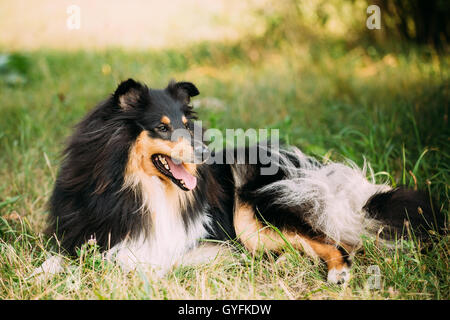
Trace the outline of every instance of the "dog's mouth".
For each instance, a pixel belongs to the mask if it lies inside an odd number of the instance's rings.
[[[152,161],[155,166],[161,173],[169,178],[179,187],[186,192],[195,188],[197,183],[197,178],[187,171],[183,164],[183,163],[176,164],[169,156],[161,154],[155,154],[151,156]]]

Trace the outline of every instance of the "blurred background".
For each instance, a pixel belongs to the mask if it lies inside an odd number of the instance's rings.
[[[251,13],[251,9],[256,7],[259,2],[232,1],[213,1],[203,0],[185,1],[181,0],[163,1],[150,0],[112,1],[103,0],[95,1],[82,0],[78,1],[64,0],[41,0],[32,4],[25,0],[18,1],[1,1],[1,27],[9,32],[3,32],[0,38],[2,43],[13,49],[34,49],[42,47],[60,49],[98,49],[110,47],[136,48],[141,49],[171,47],[188,44],[204,40],[218,40],[231,39],[236,40],[245,31],[251,29],[255,26],[255,18]],[[71,30],[67,26],[67,21],[70,15],[67,11],[73,5],[78,6],[80,10],[80,28]]]
[[[348,157],[360,165],[367,159],[377,173],[377,179],[430,189],[444,209],[448,208],[448,188],[450,161],[448,118],[449,92],[449,59],[448,50],[450,9],[448,1],[326,0],[264,0],[128,1],[46,0],[35,1],[1,0],[0,5],[0,184],[0,211],[4,217],[29,216],[32,226],[39,230],[45,220],[47,199],[57,172],[64,141],[85,112],[113,92],[119,81],[132,77],[156,88],[165,87],[170,79],[192,81],[202,93],[193,103],[207,126],[219,128],[278,128],[284,141],[320,158],[338,160]],[[376,18],[366,8],[375,4],[380,10],[379,29],[368,29],[368,21]]]

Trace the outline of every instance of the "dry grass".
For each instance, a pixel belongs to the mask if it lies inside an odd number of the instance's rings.
[[[426,48],[389,49],[368,45],[349,46],[344,40],[331,37],[310,38],[298,43],[270,42],[265,39],[248,39],[235,42],[200,43],[176,49],[128,50],[116,49],[66,51],[53,48],[104,45],[107,39],[153,47],[166,46],[164,30],[178,30],[183,44],[192,39],[210,39],[206,33],[183,27],[188,18],[208,27],[210,8],[184,8],[184,3],[175,9],[181,16],[177,28],[167,27],[162,14],[158,38],[137,36],[126,29],[131,25],[125,16],[117,17],[117,5],[108,6],[114,21],[122,21],[127,32],[122,34],[113,26],[105,28],[94,40],[73,42],[53,24],[64,24],[63,18],[51,19],[44,14],[50,12],[48,1],[43,1],[42,8],[20,11],[26,2],[3,1],[0,5],[0,28],[12,31],[0,35],[0,46],[7,48],[32,48],[37,50],[20,52],[29,65],[22,71],[23,82],[10,84],[0,75],[0,233],[0,299],[449,299],[449,236],[435,237],[428,250],[423,250],[423,244],[402,242],[392,250],[376,246],[373,242],[367,241],[361,254],[357,255],[348,287],[327,285],[325,265],[289,250],[284,257],[252,257],[240,249],[231,257],[222,257],[212,263],[196,267],[179,267],[160,280],[147,273],[124,274],[117,266],[104,263],[94,246],[86,248],[77,260],[69,261],[69,271],[47,280],[29,278],[30,273],[44,261],[52,248],[41,235],[48,212],[46,207],[60,163],[60,155],[65,138],[85,113],[114,90],[119,80],[134,77],[154,87],[164,87],[171,78],[193,81],[200,90],[204,105],[197,110],[207,126],[223,130],[227,128],[278,128],[283,139],[320,158],[339,160],[346,157],[361,165],[365,156],[381,179],[388,178],[392,184],[404,184],[429,190],[439,203],[444,215],[448,215],[450,166],[448,113],[449,87],[449,56],[438,57]],[[381,270],[380,288],[370,289],[368,266],[377,265]],[[136,15],[136,22],[140,23],[155,13]],[[65,6],[58,4],[52,10],[61,10],[65,17]],[[228,31],[214,34],[215,39],[225,37]],[[46,44],[53,49],[35,49]],[[241,15],[233,20],[240,26]],[[53,26],[47,31],[39,28],[47,26]],[[25,21],[17,23],[19,15]]]

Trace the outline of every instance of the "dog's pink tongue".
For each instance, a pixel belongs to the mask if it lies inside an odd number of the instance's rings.
[[[170,168],[170,171],[175,178],[180,180],[184,180],[186,187],[190,190],[194,189],[196,186],[197,182],[197,178],[188,173],[182,164],[176,164],[172,161],[170,157],[165,157],[168,164]]]

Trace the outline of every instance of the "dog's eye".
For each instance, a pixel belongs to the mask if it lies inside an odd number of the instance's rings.
[[[169,129],[167,125],[165,124],[161,124],[157,127],[156,128],[157,130],[161,132],[167,132]]]

